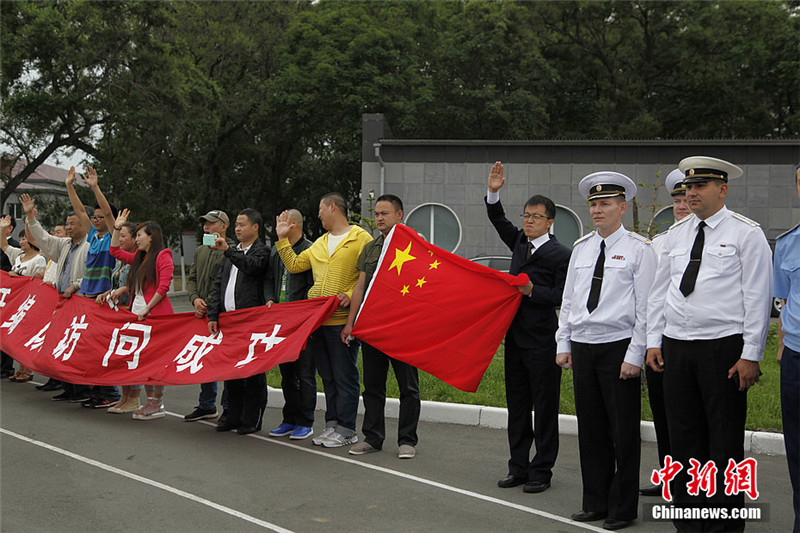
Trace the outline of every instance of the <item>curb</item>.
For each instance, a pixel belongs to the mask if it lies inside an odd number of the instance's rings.
[[[493,429],[507,429],[507,409],[487,406],[426,401],[421,401],[420,421],[482,427]],[[785,455],[783,433],[744,431],[744,450],[749,453],[776,456]],[[573,415],[559,414],[559,434],[577,436],[577,418]],[[277,408],[283,407],[284,401],[282,390],[268,387],[268,407]],[[641,440],[647,442],[656,442],[653,422],[641,421]],[[386,398],[386,417],[397,418],[399,411],[399,398]],[[325,410],[325,400],[324,393],[317,393],[316,410]],[[358,414],[364,414],[363,400],[359,398]]]

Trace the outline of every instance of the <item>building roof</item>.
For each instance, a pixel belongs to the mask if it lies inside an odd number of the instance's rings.
[[[68,173],[68,169],[62,168],[47,164],[42,164],[22,183],[16,188],[15,193],[20,193],[32,191],[47,191],[62,195],[66,195],[65,183]],[[11,174],[13,176],[21,172],[27,163],[25,159],[20,158],[13,167]],[[78,175],[76,179],[76,185],[82,186],[86,186],[85,181]],[[0,183],[0,188],[4,188],[4,184]]]

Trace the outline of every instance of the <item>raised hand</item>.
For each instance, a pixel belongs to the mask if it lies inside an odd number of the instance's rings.
[[[73,185],[75,181],[75,167],[71,166],[68,172],[68,174],[65,183],[68,187]]]
[[[126,223],[130,213],[130,211],[126,208],[119,212],[114,225],[117,228],[122,227]]]
[[[288,211],[284,211],[276,217],[276,225],[275,230],[280,240],[287,237],[290,230],[295,223],[291,221],[290,216]]]
[[[26,193],[21,195],[20,195],[19,199],[24,211],[29,218],[31,217],[35,218],[35,203],[33,199]]]
[[[96,187],[98,184],[98,176],[96,171],[93,167],[89,166],[87,169],[87,173],[82,175],[83,178],[90,187]]]
[[[11,226],[11,219],[10,215],[5,215],[1,217],[0,218],[0,228],[4,229]]]
[[[502,188],[505,182],[504,173],[504,167],[500,161],[496,161],[492,167],[489,175],[488,182],[488,187],[491,192],[497,192],[501,188]]]

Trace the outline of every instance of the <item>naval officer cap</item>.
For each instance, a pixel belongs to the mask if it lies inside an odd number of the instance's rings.
[[[667,175],[665,182],[665,186],[672,196],[679,194],[686,194],[686,187],[684,183],[685,174],[679,169],[675,169]]]
[[[588,175],[583,178],[579,184],[578,189],[580,194],[590,201],[596,199],[623,196],[626,201],[634,198],[637,190],[635,183],[628,177],[620,173],[609,171],[600,171]]]
[[[684,184],[704,182],[715,180],[727,183],[730,180],[741,177],[743,173],[742,169],[735,165],[727,161],[711,157],[703,156],[694,156],[683,159],[679,164],[679,169],[685,173]]]

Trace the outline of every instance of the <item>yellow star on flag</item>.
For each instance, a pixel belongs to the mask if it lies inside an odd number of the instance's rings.
[[[404,295],[405,295],[409,292],[409,285],[404,285],[400,292]]]
[[[416,286],[418,287],[422,287],[427,281],[426,282],[425,277],[423,277],[419,279],[418,278]]]
[[[397,269],[398,277],[401,273],[401,269],[403,264],[408,261],[416,259],[417,258],[410,254],[410,251],[412,243],[410,241],[405,250],[400,251],[399,247],[395,249],[395,257],[389,268],[389,270],[396,267]]]
[[[430,264],[429,269],[438,269],[438,267],[441,263],[437,260],[434,261],[434,262]]]

